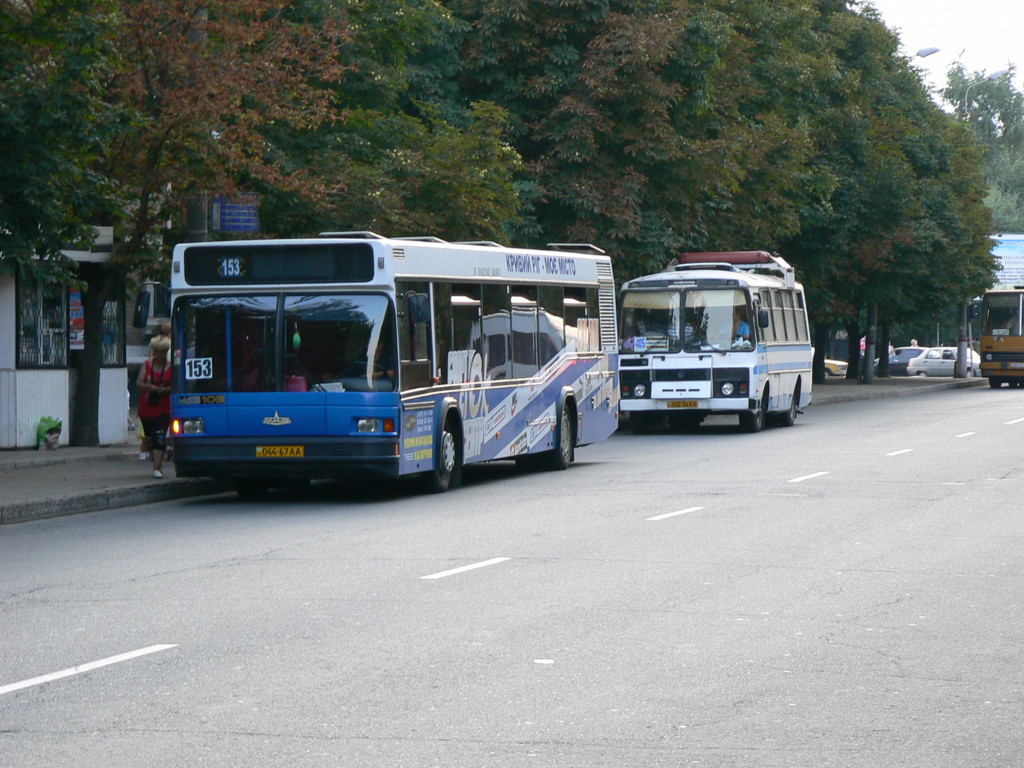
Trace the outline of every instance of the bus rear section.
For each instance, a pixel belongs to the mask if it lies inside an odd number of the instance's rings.
[[[1024,298],[1024,286],[1017,286],[1013,288],[995,289],[985,293],[982,304],[981,357],[981,374],[989,379],[990,388],[999,388],[1004,384],[1012,388],[1024,386],[1024,333],[1022,327],[1022,302]]]
[[[757,433],[768,422],[790,426],[811,397],[811,344],[802,288],[793,279],[792,268],[781,259],[763,252],[731,252],[725,253],[684,254],[668,271],[631,280],[622,289],[620,348],[621,407],[636,432],[648,432],[667,417],[674,428],[696,428],[709,415],[736,415],[743,430]]]

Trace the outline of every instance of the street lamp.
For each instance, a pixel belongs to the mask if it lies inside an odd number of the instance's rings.
[[[981,79],[969,84],[965,90],[962,106],[962,110],[966,118],[968,96],[970,89],[976,85],[997,80],[1002,77],[1010,73],[1010,69],[1002,69],[991,73],[985,76]]]
[[[916,57],[923,58],[930,56],[940,51],[941,49],[937,47],[927,47],[918,50],[915,55]]]

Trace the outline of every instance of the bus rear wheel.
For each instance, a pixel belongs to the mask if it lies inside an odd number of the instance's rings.
[[[798,414],[798,407],[801,391],[800,383],[798,382],[794,390],[789,410],[778,415],[776,423],[782,427],[789,427],[794,425]]]
[[[571,402],[567,400],[558,409],[554,439],[554,448],[538,456],[540,469],[558,471],[567,469],[574,459],[575,433],[575,412]]]
[[[1001,388],[1003,382],[1001,378],[995,377],[989,377],[989,384],[990,388],[994,389]]]

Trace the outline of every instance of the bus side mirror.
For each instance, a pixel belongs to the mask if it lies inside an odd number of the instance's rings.
[[[422,293],[415,293],[410,291],[406,295],[409,310],[410,320],[415,324],[428,322],[429,316],[429,299],[427,295]]]
[[[758,312],[758,323],[759,327],[763,329],[769,327],[770,323],[770,319],[768,310],[764,309],[760,309]]]

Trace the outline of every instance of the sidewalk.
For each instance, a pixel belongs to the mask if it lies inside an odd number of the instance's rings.
[[[139,461],[138,442],[93,448],[61,447],[53,451],[19,450],[0,450],[0,525],[223,492],[229,490],[230,484],[224,481],[195,478],[175,478],[173,463],[164,462],[164,479],[153,479],[150,461]],[[831,404],[887,397],[900,397],[942,390],[988,385],[984,378],[965,379],[897,377],[889,379],[878,379],[870,385],[833,378],[814,386],[811,409]]]

